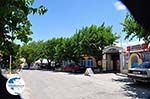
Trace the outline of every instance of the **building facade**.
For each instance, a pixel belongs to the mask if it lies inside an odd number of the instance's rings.
[[[114,46],[108,46],[110,47],[106,47],[103,51],[103,55],[102,66],[103,71],[112,72],[123,72],[123,69],[126,63],[125,58],[125,51],[122,47]]]
[[[128,63],[128,69],[133,68],[135,68],[140,64],[146,61],[150,61],[150,48],[148,44],[142,43],[144,44],[141,44],[130,46],[127,47],[128,54],[129,58]]]

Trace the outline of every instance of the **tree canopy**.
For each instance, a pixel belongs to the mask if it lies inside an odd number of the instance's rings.
[[[43,50],[42,51],[43,47],[43,43],[44,42],[40,41],[37,42],[34,41],[28,44],[26,44],[21,47],[20,48],[19,53],[21,56],[21,57],[25,58],[27,63],[30,64],[38,59],[43,58],[43,52],[42,54]]]
[[[42,15],[48,10],[43,6],[39,6],[41,7],[35,8],[33,6],[34,0],[1,0],[0,7],[0,49],[1,53],[8,56],[10,55],[16,55],[16,53],[14,54],[15,50],[16,50],[14,46],[14,41],[17,40],[21,41],[22,42],[26,43],[31,40],[31,39],[30,35],[32,34],[31,27],[32,25],[28,18],[28,15],[31,14],[38,14]]]
[[[29,13],[30,14],[34,14],[37,13],[41,15],[45,13],[48,10],[43,6],[38,7],[40,8],[33,8],[32,6],[34,2],[34,0],[2,0],[0,6],[0,33],[1,39],[0,37],[1,45],[5,44],[5,42],[8,42],[16,39],[26,43],[31,39],[30,35],[32,34],[31,28],[31,24],[28,18]]]
[[[133,17],[132,15],[128,14],[127,14],[125,18],[123,24],[122,22],[123,28],[123,30],[121,31],[126,32],[126,36],[125,39],[127,39],[131,40],[136,37],[137,38],[140,40],[144,40],[146,43],[150,43],[150,36],[148,32],[144,29],[143,28]]]
[[[75,33],[75,35],[71,38],[74,40],[74,44],[77,46],[73,48],[76,55],[80,56],[85,54],[95,57],[98,61],[102,55],[102,51],[104,48],[104,47],[114,44],[118,38],[117,35],[112,32],[112,27],[110,26],[105,26],[104,23],[103,24],[99,26],[95,25],[91,25],[90,27],[84,27]]]
[[[74,35],[69,38],[62,38],[64,37],[58,38],[53,38],[41,43],[42,42],[33,42],[29,44],[25,45],[21,48],[25,53],[22,53],[22,57],[24,54],[26,57],[27,58],[31,58],[29,57],[31,56],[25,52],[27,51],[25,50],[31,50],[26,52],[32,53],[31,54],[32,58],[35,60],[39,58],[45,58],[48,60],[59,62],[61,62],[64,60],[72,60],[77,63],[78,63],[79,59],[83,55],[87,55],[92,56],[96,58],[96,60],[98,60],[102,58],[102,51],[104,48],[105,47],[114,44],[118,38],[112,31],[112,27],[110,26],[105,26],[104,23],[103,24],[99,26],[95,25],[92,25],[88,27],[87,26],[82,28],[82,29],[77,30]],[[41,55],[45,55],[41,57],[36,57],[34,56],[34,55],[41,56]],[[33,48],[30,49],[31,45],[32,45]],[[32,52],[33,50],[34,48],[34,52]],[[29,55],[29,56],[26,56],[26,55]],[[31,60],[33,61],[33,59]],[[35,54],[33,55],[32,54]]]

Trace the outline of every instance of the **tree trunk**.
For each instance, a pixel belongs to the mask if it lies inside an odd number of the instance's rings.
[[[50,69],[51,65],[51,60],[50,62],[48,58],[47,61],[48,63],[47,68],[48,69]]]
[[[31,62],[27,62],[28,66],[29,69],[31,66]]]

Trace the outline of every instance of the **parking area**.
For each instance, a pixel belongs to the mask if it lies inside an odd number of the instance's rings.
[[[110,73],[97,74],[90,76],[85,76],[82,74],[73,74],[61,72],[42,71],[38,70],[23,70],[20,74],[23,78],[25,80],[26,86],[25,92],[23,93],[23,97],[26,99],[150,99],[150,85],[148,84],[136,84],[131,81],[126,77],[118,74]]]

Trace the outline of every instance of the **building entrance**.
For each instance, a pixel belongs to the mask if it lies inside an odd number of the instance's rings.
[[[120,60],[119,62],[120,59],[119,52],[117,53],[112,53],[111,56],[112,60],[113,64],[112,62],[113,67],[113,71],[116,72],[120,72]]]
[[[121,47],[117,47],[113,46],[111,47],[105,48],[103,52],[103,66],[102,66],[104,71],[110,72],[108,71],[113,72],[121,72],[121,66],[123,65],[121,65],[123,62],[123,55],[122,57],[123,53],[122,55],[123,48]]]

